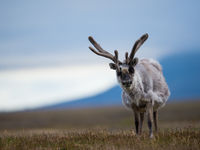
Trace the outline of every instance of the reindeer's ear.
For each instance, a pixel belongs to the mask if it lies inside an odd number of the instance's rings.
[[[117,66],[116,68],[116,64],[112,63],[109,63],[110,69],[116,70]]]
[[[136,66],[138,62],[139,61],[137,57],[133,59],[133,65]]]
[[[129,65],[134,66],[136,66],[138,62],[138,58],[137,57],[135,58],[131,61]]]

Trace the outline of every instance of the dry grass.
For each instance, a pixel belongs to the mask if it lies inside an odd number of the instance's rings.
[[[79,149],[93,149],[91,150],[100,149],[124,149],[126,150],[131,149],[142,150],[146,149],[161,150],[168,149],[173,150],[177,150],[200,149],[200,138],[199,129],[189,128],[182,128],[184,129],[163,130],[156,134],[153,139],[149,139],[149,138],[146,132],[141,136],[135,136],[131,130],[109,131],[104,129],[98,129],[76,130],[57,130],[53,129],[39,130],[34,130],[13,132],[9,132],[5,131],[1,134],[0,139],[0,147],[3,149],[70,149],[68,150],[74,149],[78,150]]]
[[[141,136],[136,136],[133,131],[133,116],[132,112],[126,110],[122,107],[104,108],[73,110],[46,111],[34,112],[0,113],[0,149],[75,149],[122,149],[129,150],[127,149],[145,150],[150,149],[157,150],[168,149],[177,150],[196,149],[200,149],[200,109],[199,111],[200,101],[192,101],[190,102],[168,104],[165,108],[160,111],[160,122],[159,120],[160,130],[153,139],[149,139],[146,125],[144,132]]]

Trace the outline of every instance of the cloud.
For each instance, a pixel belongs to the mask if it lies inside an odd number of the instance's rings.
[[[0,111],[19,110],[27,108],[32,108],[40,106],[45,105],[71,100],[95,94],[100,92],[111,87],[116,84],[115,73],[107,70],[108,66],[102,65],[77,65],[73,66],[51,67],[47,68],[27,69],[7,71],[0,72],[0,96],[1,94]]]

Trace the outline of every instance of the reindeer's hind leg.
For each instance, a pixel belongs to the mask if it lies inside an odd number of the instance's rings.
[[[157,124],[158,120],[158,111],[154,111],[153,114],[154,124],[156,133],[158,130],[158,122]]]
[[[153,136],[152,123],[153,125],[153,107],[151,103],[150,103],[148,104],[147,105],[147,113],[148,125],[150,138],[154,137]]]

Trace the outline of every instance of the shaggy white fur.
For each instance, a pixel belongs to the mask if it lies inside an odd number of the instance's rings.
[[[128,108],[132,109],[132,105],[133,103],[137,105],[139,107],[140,104],[148,102],[151,102],[153,106],[153,109],[156,110],[164,106],[170,94],[168,87],[165,80],[163,76],[162,69],[161,65],[156,61],[152,59],[141,59],[135,67],[135,72],[133,77],[133,81],[131,86],[127,88],[128,87],[123,86],[119,77],[117,77],[120,85],[121,86],[123,90],[122,97],[122,101],[124,105]]]

